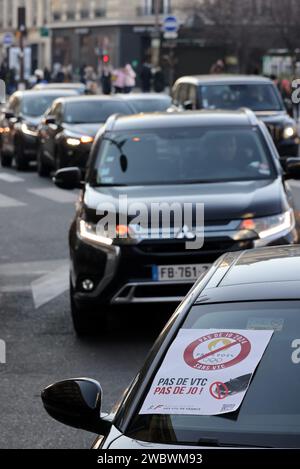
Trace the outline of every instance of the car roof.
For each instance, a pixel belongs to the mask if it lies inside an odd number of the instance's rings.
[[[85,95],[79,96],[73,92],[72,96],[71,98],[67,97],[64,97],[58,98],[58,101],[67,102],[79,102],[79,103],[83,101],[86,102],[122,102],[123,104],[123,100],[114,96],[100,95]]]
[[[249,110],[245,109],[234,111],[212,110],[188,111],[181,113],[158,112],[143,114],[139,114],[128,116],[113,116],[108,119],[106,126],[107,130],[145,130],[155,128],[181,127],[218,126],[245,126],[258,125],[259,122],[254,113]]]
[[[300,246],[280,246],[255,249],[242,252],[230,253],[223,256],[220,260],[214,273],[197,299],[195,303],[203,303],[233,301],[273,300],[288,299],[300,299]]]
[[[14,96],[22,97],[23,96],[34,96],[38,97],[43,96],[58,96],[60,92],[64,95],[61,97],[75,97],[79,95],[73,90],[69,89],[45,89],[37,90],[31,89],[33,90],[18,91],[14,93]]]
[[[183,82],[198,85],[208,85],[213,84],[217,85],[226,84],[273,84],[272,80],[266,77],[253,75],[241,75],[219,74],[213,75],[204,75],[186,76],[182,77],[177,80],[176,84]]]
[[[63,89],[85,89],[86,87],[84,84],[80,83],[41,83],[36,85],[35,85],[34,89],[48,89],[46,88],[53,89],[58,89],[56,88]]]
[[[127,101],[142,100],[153,100],[151,99],[160,100],[168,100],[172,101],[170,96],[166,94],[156,93],[132,93],[130,94],[117,94],[116,96]]]

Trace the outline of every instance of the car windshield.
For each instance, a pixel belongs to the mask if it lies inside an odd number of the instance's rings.
[[[116,114],[121,114],[125,115],[132,114],[132,110],[130,108],[127,103],[120,101],[104,101],[97,100],[93,101],[77,100],[79,101],[67,103],[65,107],[64,118],[64,122],[69,124],[92,123],[104,123],[111,115]]]
[[[193,306],[182,328],[187,329],[205,329],[274,330],[274,333],[260,362],[240,407],[237,411],[217,416],[185,415],[135,415],[125,435],[138,440],[160,443],[179,444],[204,444],[205,439],[217,442],[221,445],[239,445],[271,447],[299,447],[300,443],[300,339],[300,301],[232,303]]]
[[[223,85],[208,85],[200,87],[200,101],[203,109],[230,109],[234,110],[239,108],[246,107],[258,112],[261,111],[278,111],[283,110],[282,104],[279,98],[275,88],[272,84],[233,84],[231,85],[225,84]]]
[[[55,95],[43,95],[40,93],[35,94],[37,95],[31,96],[24,96],[22,102],[22,106],[21,111],[23,115],[33,117],[39,117],[43,115],[56,99],[62,97],[62,93]]]
[[[259,130],[249,127],[198,128],[170,128],[106,133],[99,148],[93,184],[131,185],[150,184],[184,184],[202,182],[212,182],[269,179],[273,174],[272,166],[269,160],[269,154]]]
[[[171,104],[171,98],[166,97],[165,99],[160,98],[158,99],[155,98],[151,99],[133,99],[131,102],[133,106],[138,113],[162,112],[167,110]]]

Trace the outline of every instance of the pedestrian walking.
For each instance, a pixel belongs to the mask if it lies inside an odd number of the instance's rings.
[[[124,68],[125,77],[124,84],[124,93],[130,93],[134,88],[136,84],[136,74],[131,65],[130,64],[126,64],[126,65]]]
[[[113,74],[114,78],[114,85],[115,93],[122,93],[124,92],[125,84],[125,73],[124,68],[118,68],[120,69],[116,69]]]
[[[99,71],[101,87],[102,87],[102,93],[105,95],[110,95],[112,91],[112,67],[108,64],[103,64]]]
[[[152,71],[151,64],[146,61],[143,64],[142,69],[140,75],[141,84],[141,88],[143,92],[149,92],[151,91],[152,77]]]
[[[155,71],[153,79],[153,87],[155,92],[160,93],[164,91],[166,86],[165,77],[163,71],[161,67],[158,67]]]

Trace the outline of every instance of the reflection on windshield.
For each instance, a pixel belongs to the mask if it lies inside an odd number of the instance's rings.
[[[132,114],[132,112],[128,105],[124,102],[104,101],[93,101],[89,102],[84,100],[66,104],[65,109],[64,122],[69,124],[92,123],[104,123],[111,115],[116,114],[121,114],[125,115]]]
[[[97,169],[96,184],[124,184],[128,185],[147,184],[184,184],[200,182],[215,182],[222,181],[270,179],[272,172],[267,151],[258,132],[250,128],[245,128],[159,129],[126,133],[118,132],[107,134],[101,144],[96,165]],[[127,163],[126,171],[122,170],[120,163],[120,154],[126,155]]]
[[[61,97],[61,94],[56,96],[50,95],[52,96],[44,96],[24,97],[22,104],[22,114],[33,117],[38,117],[42,116],[55,100]]]
[[[127,435],[138,440],[170,444],[201,444],[205,439],[213,441],[219,445],[237,445],[275,447],[300,447],[300,378],[298,366],[292,359],[294,349],[292,345],[300,329],[299,301],[275,302],[267,302],[206,305],[194,305],[182,329],[240,329],[275,330],[272,338],[258,367],[239,411],[217,416],[185,415],[136,415],[128,430]]]
[[[247,84],[237,85],[229,85],[213,85],[203,86],[200,88],[202,107],[205,109],[222,109],[235,110],[240,108],[247,107],[255,111],[278,111],[282,110],[282,106],[277,95],[273,85],[251,85]]]

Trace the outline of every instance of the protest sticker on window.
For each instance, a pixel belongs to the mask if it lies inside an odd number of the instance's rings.
[[[240,406],[248,390],[253,374],[259,363],[268,345],[274,330],[253,330],[181,329],[167,353],[163,362],[152,384],[141,409],[140,414],[217,415],[236,411]]]

